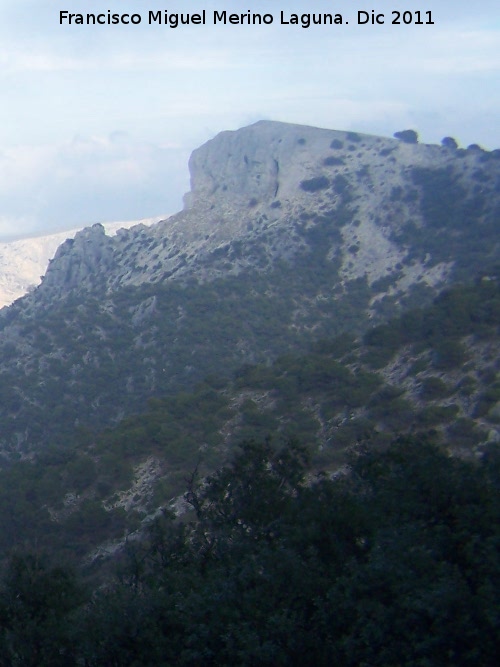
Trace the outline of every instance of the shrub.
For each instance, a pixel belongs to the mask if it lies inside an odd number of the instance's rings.
[[[418,144],[418,134],[415,130],[407,130],[401,131],[394,133],[394,137],[405,143],[412,144]]]
[[[339,174],[334,178],[333,184],[336,192],[340,194],[344,193],[348,190],[349,186],[349,182],[347,178]]]
[[[454,150],[458,149],[458,144],[456,140],[452,137],[444,137],[441,141],[441,145],[446,148]]]
[[[342,158],[334,156],[330,156],[326,158],[325,158],[323,162],[324,166],[340,166],[345,164],[344,160]]]
[[[435,345],[434,351],[435,351],[433,362],[435,368],[448,370],[462,366],[468,358],[467,352],[464,346],[459,341],[448,339],[444,339]]]
[[[484,152],[484,150],[480,145],[476,144],[469,144],[471,145],[467,146],[467,151],[481,153],[479,152]]]
[[[379,155],[383,157],[389,156],[393,151],[394,149],[394,147],[388,147],[383,149],[382,148],[379,152]]]
[[[423,380],[420,392],[421,397],[425,400],[432,400],[442,398],[447,396],[450,394],[450,390],[446,383],[438,377],[434,376],[430,376]]]
[[[301,181],[300,186],[304,191],[309,192],[315,192],[329,187],[330,183],[328,178],[324,176],[319,176],[307,180]]]
[[[346,134],[346,138],[348,141],[355,142],[360,142],[361,140],[361,138],[357,133],[353,132],[349,132]]]
[[[425,408],[418,414],[416,418],[419,425],[426,427],[443,423],[448,423],[454,420],[459,410],[456,405],[442,406],[431,405]]]
[[[467,375],[457,384],[456,389],[461,395],[468,396],[472,395],[476,389],[477,385],[475,378],[469,375]]]

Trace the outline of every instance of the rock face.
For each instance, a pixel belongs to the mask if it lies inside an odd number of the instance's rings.
[[[45,280],[45,288],[60,287],[69,291],[77,288],[86,280],[98,277],[101,273],[113,270],[113,248],[112,240],[106,234],[102,224],[94,224],[93,226],[85,229],[77,234],[74,239],[68,239],[59,247],[52,262],[54,268],[49,267]]]
[[[52,233],[42,236],[30,237],[8,241],[0,242],[0,308],[8,305],[36,287],[47,270],[49,260],[53,258],[59,246],[69,239],[73,239],[80,229],[74,229]],[[103,223],[107,234],[112,235],[120,229],[126,229],[138,224],[144,224],[149,225],[156,221],[160,218],[137,221]]]
[[[297,231],[297,222],[307,229],[313,228],[319,219],[330,219],[342,234],[328,251],[340,259],[342,279],[347,281],[366,276],[370,284],[381,278],[393,275],[393,291],[405,293],[412,284],[421,283],[435,287],[444,284],[457,259],[452,253],[434,252],[436,244],[421,238],[418,253],[412,252],[412,241],[406,230],[412,226],[416,237],[425,235],[427,210],[438,204],[422,190],[428,187],[434,172],[450,192],[449,197],[461,198],[472,206],[480,193],[483,218],[492,215],[492,204],[485,203],[486,195],[494,193],[500,165],[496,153],[486,164],[487,153],[432,145],[409,144],[393,139],[264,121],[237,131],[222,133],[193,152],[189,163],[192,189],[185,197],[185,207],[182,212],[148,229],[139,227],[121,232],[111,241],[97,229],[87,232],[59,252],[47,271],[39,293],[52,299],[72,291],[93,291],[98,277],[109,291],[123,286],[163,281],[189,275],[205,280],[228,271],[238,272],[249,266],[244,252],[228,266],[226,250],[236,243],[253,246],[260,244],[265,256],[261,261],[267,266],[279,257],[289,258],[304,247],[303,229]],[[470,181],[475,172],[478,182]],[[445,236],[435,228],[436,235]]]
[[[109,237],[98,224],[61,245],[38,288],[0,313],[0,432],[4,451],[30,448],[70,433],[75,424],[101,426],[145,405],[149,398],[182,389],[221,372],[228,374],[245,363],[267,362],[292,350],[307,349],[312,342],[346,332],[361,333],[369,324],[382,321],[409,307],[426,303],[443,287],[475,278],[499,261],[500,162],[498,152],[414,144],[373,136],[264,121],[234,132],[224,132],[195,151],[190,159],[191,187],[182,212],[150,226],[138,225]],[[49,412],[58,418],[47,422]]]

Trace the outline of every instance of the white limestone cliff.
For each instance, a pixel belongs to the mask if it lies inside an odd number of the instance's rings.
[[[0,308],[8,305],[37,286],[46,270],[50,259],[54,257],[59,246],[69,239],[73,239],[82,229],[71,229],[63,231],[0,242]],[[102,223],[106,234],[112,236],[120,229],[127,229],[140,223],[148,226],[162,218],[149,218],[141,221],[130,221]]]

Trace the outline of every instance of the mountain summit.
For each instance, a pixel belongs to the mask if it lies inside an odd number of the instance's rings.
[[[0,313],[1,443],[6,454],[68,439],[75,426],[98,427],[118,421],[127,413],[145,408],[147,399],[191,387],[207,376],[227,375],[245,363],[269,362],[287,352],[306,349],[313,341],[345,332],[362,333],[368,325],[380,323],[410,307],[428,303],[442,288],[492,272],[499,257],[500,163],[498,151],[487,152],[476,146],[460,150],[453,140],[430,146],[404,140],[263,121],[237,131],[221,133],[194,152],[190,158],[191,190],[185,197],[185,210],[152,226],[137,226],[108,238],[100,224],[84,230],[60,246],[39,287]]]
[[[256,257],[235,249],[253,248],[263,269],[279,257],[287,259],[304,250],[307,234],[330,224],[339,231],[328,249],[331,258],[340,262],[339,277],[344,282],[365,276],[370,285],[380,278],[392,278],[392,292],[406,293],[411,285],[419,283],[434,286],[446,283],[448,273],[464,264],[462,238],[490,235],[498,193],[499,164],[497,151],[489,153],[474,145],[465,151],[446,141],[444,146],[424,145],[397,140],[267,121],[262,121],[240,130],[223,132],[192,153],[190,160],[191,190],[185,197],[185,210],[152,228],[120,233],[109,243],[94,230],[96,256],[86,272],[85,263],[92,245],[88,232],[63,246],[48,270],[40,292],[54,298],[73,290],[93,292],[97,278],[109,291],[129,284],[155,283],[190,275],[203,280],[229,272],[236,273],[255,264]],[[67,276],[68,266],[82,264],[78,277]],[[487,255],[494,256],[498,248],[495,242]],[[470,233],[476,224],[481,234]],[[483,264],[483,255],[476,268]]]

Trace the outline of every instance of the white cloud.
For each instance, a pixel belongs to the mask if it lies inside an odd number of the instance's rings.
[[[36,221],[32,218],[27,216],[23,216],[19,217],[13,216],[0,215],[0,238],[9,238],[18,234],[20,229],[23,233],[33,231],[37,229]]]
[[[400,67],[409,66],[415,71],[420,71],[425,74],[454,75],[466,75],[482,73],[500,73],[500,31],[486,30],[480,30],[471,31],[467,30],[453,31],[438,31],[430,44],[420,38],[414,46],[410,61],[401,63]]]
[[[191,150],[220,130],[236,128],[262,118],[390,135],[404,127],[415,127],[424,141],[437,141],[448,133],[466,144],[476,142],[492,148],[500,145],[498,110],[500,103],[500,25],[498,21],[498,1],[433,0],[424,7],[421,0],[405,0],[404,9],[432,9],[435,26],[357,26],[302,28],[237,26],[171,29],[167,27],[143,25],[130,29],[113,26],[58,26],[58,11],[66,8],[52,0],[1,0],[0,54],[0,231],[25,226],[31,229],[117,218],[140,217],[177,209],[188,186],[187,160]],[[264,0],[204,0],[177,1],[167,8],[183,12],[214,8],[236,12],[271,11],[278,16],[281,6]],[[138,0],[73,0],[65,5],[73,11],[147,11],[154,6]],[[290,1],[282,9],[301,12],[340,11],[350,15],[358,8],[349,0]],[[388,14],[402,3],[391,0],[377,0],[375,8]]]
[[[188,188],[186,151],[135,140],[123,132],[104,137],[77,137],[73,141],[59,145],[21,146],[5,149],[0,155],[0,234],[20,234],[20,227],[25,232],[43,231],[88,223],[106,219],[130,219],[163,214],[177,210],[181,204],[181,196]]]
[[[135,72],[146,71],[166,71],[189,70],[198,72],[212,70],[235,69],[239,64],[229,52],[215,49],[201,53],[194,53],[188,49],[183,52],[165,49],[151,53],[128,53],[124,51],[109,55],[105,54],[101,55],[94,53],[68,56],[52,51],[47,44],[44,50],[40,50],[35,53],[27,53],[24,49],[14,48],[0,48],[0,67],[3,75],[22,72],[23,73],[94,72],[111,71]]]

